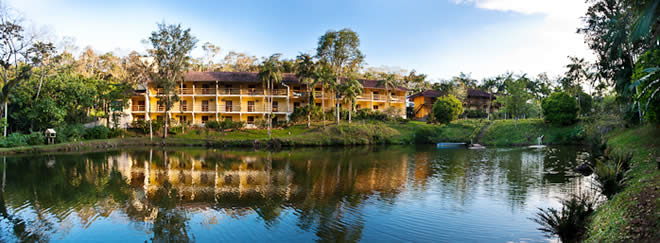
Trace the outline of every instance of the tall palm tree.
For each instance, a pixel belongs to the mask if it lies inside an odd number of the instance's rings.
[[[390,89],[394,88],[394,87],[398,86],[399,82],[395,73],[386,73],[382,75],[382,79],[378,82],[378,86],[383,86],[385,87],[386,97],[386,108],[387,110],[390,106],[391,98]]]
[[[322,113],[324,127],[326,126],[325,111],[325,93],[327,89],[332,89],[335,85],[335,81],[336,81],[334,72],[331,67],[322,63],[319,63],[319,67],[317,67],[315,75],[317,82],[321,84],[322,90],[322,105],[321,109]]]
[[[307,112],[307,127],[309,128],[311,125],[311,113],[312,109],[308,109],[313,105],[313,92],[311,92],[311,88],[316,84],[315,74],[317,66],[314,61],[312,57],[308,54],[301,54],[297,56],[297,60],[295,68],[296,74],[300,82],[306,84],[306,89],[309,96],[309,100]]]
[[[259,79],[264,83],[268,90],[267,101],[268,99],[268,108],[267,110],[268,114],[267,118],[268,130],[269,139],[273,138],[271,133],[272,125],[272,120],[271,116],[272,112],[273,92],[274,86],[281,83],[283,78],[281,62],[280,63],[279,57],[282,55],[278,53],[279,54],[274,54],[262,62],[258,75]]]
[[[338,89],[343,96],[342,102],[349,104],[349,113],[348,120],[350,124],[352,121],[352,113],[355,108],[357,101],[357,97],[363,93],[363,87],[359,81],[355,77],[351,77],[351,78],[345,81],[344,83],[340,84]]]

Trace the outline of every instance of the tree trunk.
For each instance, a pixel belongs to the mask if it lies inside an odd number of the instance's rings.
[[[335,91],[336,110],[336,121],[338,126],[340,123],[340,119],[339,102],[339,95],[337,91]],[[336,80],[337,78],[336,85],[339,85],[341,81],[339,75],[337,75]]]
[[[351,105],[349,109],[348,120],[349,124],[352,123],[352,116],[353,106],[353,102],[351,102]]]
[[[325,129],[326,123],[326,121],[324,107],[325,101],[324,96],[325,90],[323,86],[322,87],[322,105],[321,109],[322,111],[323,125]]]

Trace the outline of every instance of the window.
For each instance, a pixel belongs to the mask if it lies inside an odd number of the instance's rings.
[[[320,91],[318,92],[322,91],[321,88],[315,88],[315,91]]]
[[[317,103],[314,105],[318,106],[321,106],[321,103]]]
[[[255,117],[253,116],[248,116],[247,119],[247,124],[254,124]]]
[[[182,100],[180,104],[180,109],[181,111],[185,111],[189,110],[187,108],[187,102],[186,100]]]
[[[298,108],[300,105],[300,103],[298,102],[294,102],[293,107],[294,105],[294,109]]]
[[[207,116],[202,116],[202,124],[205,124],[209,119],[209,117]]]
[[[273,101],[272,104],[272,112],[278,112],[278,103],[277,101]]]
[[[179,122],[181,123],[185,123],[187,121],[187,117],[185,116],[179,116]]]
[[[374,105],[373,108],[374,110],[378,110],[379,108],[379,106],[378,105]]]

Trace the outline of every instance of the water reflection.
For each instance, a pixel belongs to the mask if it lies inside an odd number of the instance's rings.
[[[0,196],[0,241],[33,241],[103,239],[109,240],[198,241],[232,240],[236,241],[297,240],[346,241],[375,240],[450,241],[536,241],[544,238],[527,219],[537,206],[554,206],[556,197],[583,190],[590,190],[589,179],[570,173],[575,163],[576,150],[572,148],[537,150],[518,149],[460,150],[438,150],[432,147],[397,147],[309,148],[278,152],[193,150],[148,150],[40,156],[6,157],[2,167],[2,192]]]

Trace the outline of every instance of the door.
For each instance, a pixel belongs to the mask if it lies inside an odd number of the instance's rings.
[[[228,112],[232,112],[232,101],[225,101],[225,111]]]
[[[209,109],[208,100],[204,100],[203,102],[202,100],[202,110],[203,112],[207,112]]]
[[[272,112],[278,112],[278,103],[277,101],[273,101],[272,104]]]
[[[253,101],[249,101],[247,102],[248,104],[248,112],[254,112],[255,110],[255,102]]]

